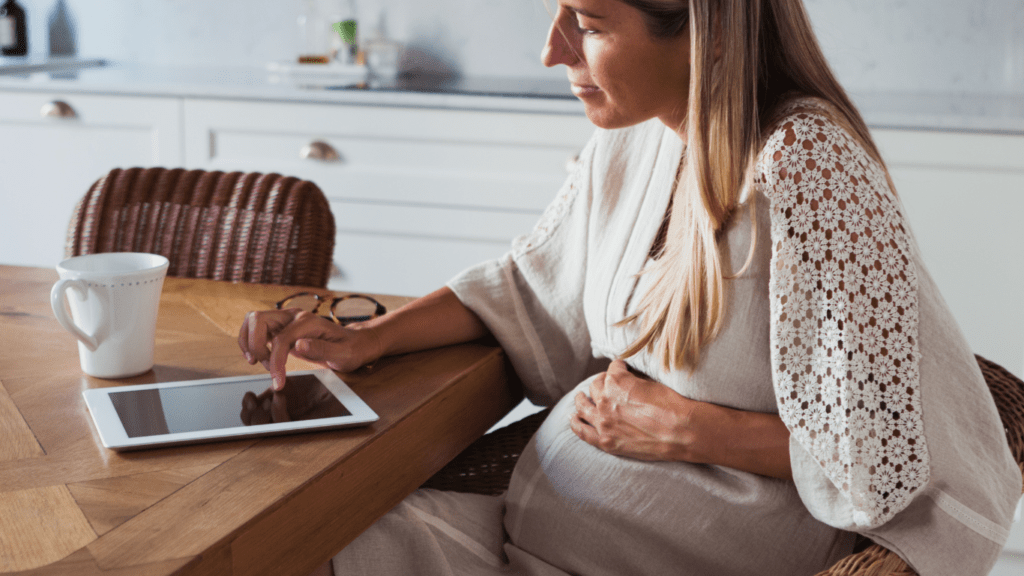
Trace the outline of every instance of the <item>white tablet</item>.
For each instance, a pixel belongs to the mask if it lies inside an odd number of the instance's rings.
[[[270,375],[233,377],[83,390],[83,395],[104,446],[116,450],[127,450],[347,427],[370,424],[379,417],[330,369],[288,373],[284,391],[272,392]]]

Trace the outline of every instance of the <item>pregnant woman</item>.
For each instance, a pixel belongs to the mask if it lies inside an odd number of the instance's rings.
[[[886,167],[861,117],[831,72],[819,48],[800,0],[559,0],[542,59],[547,66],[562,65],[596,129],[575,170],[533,231],[517,239],[506,256],[468,269],[443,288],[381,318],[344,328],[300,310],[252,312],[240,329],[239,344],[251,363],[260,362],[283,384],[285,360],[291,353],[345,372],[387,355],[493,336],[503,345],[532,402],[555,407],[519,459],[506,494],[494,497],[419,489],[321,568],[322,574],[737,575],[813,575],[851,552],[855,532],[891,548],[921,574],[986,575],[1004,542],[1021,487],[995,407],[973,356],[926,270]]]

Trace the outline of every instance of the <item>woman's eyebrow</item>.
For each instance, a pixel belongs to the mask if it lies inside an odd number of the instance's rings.
[[[595,19],[602,19],[605,17],[581,8],[576,7],[563,3],[562,6],[566,9],[571,12],[576,13],[588,18]]]

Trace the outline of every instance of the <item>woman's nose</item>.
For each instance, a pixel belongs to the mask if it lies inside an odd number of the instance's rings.
[[[560,18],[556,17],[553,21],[549,31],[545,45],[541,55],[541,59],[544,66],[551,67],[561,64],[570,66],[576,62],[578,58],[577,53],[570,44],[567,35],[559,25]]]

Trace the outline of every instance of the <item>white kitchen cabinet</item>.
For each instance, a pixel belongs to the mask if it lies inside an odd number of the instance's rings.
[[[63,257],[66,230],[74,205],[93,182],[115,167],[150,166],[178,166],[183,160],[180,118],[180,98],[166,98],[20,92],[0,92],[0,197],[4,200],[0,214],[0,263],[52,267]]]
[[[1024,375],[1024,229],[1019,220],[1024,211],[1024,136],[901,130],[875,130],[873,134],[886,161],[920,247],[924,261],[975,352],[995,361],[1019,376]]]
[[[466,267],[506,252],[513,237],[528,231],[566,178],[566,167],[586,143],[594,128],[583,115],[302,103],[274,103],[233,100],[187,99],[184,104],[186,164],[191,168],[275,172],[315,181],[330,200],[337,227],[336,272],[329,286],[334,289],[418,295],[432,291]]]

